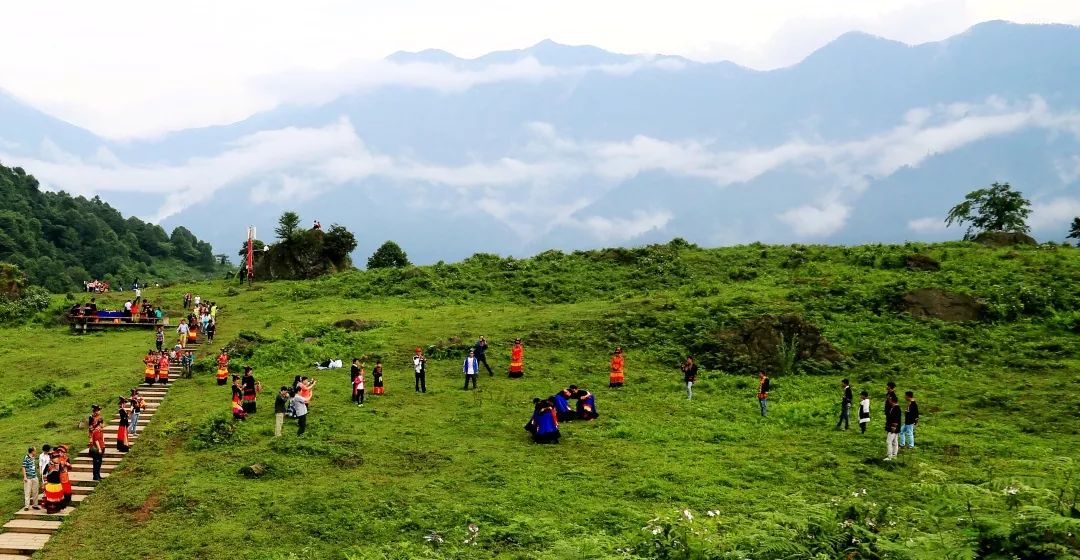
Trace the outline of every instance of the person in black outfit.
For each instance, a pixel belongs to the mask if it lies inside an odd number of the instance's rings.
[[[905,396],[907,403],[907,407],[904,412],[904,423],[901,429],[898,440],[898,448],[915,449],[915,442],[914,431],[919,419],[919,412],[918,405],[915,399],[912,391],[906,391]]]
[[[413,360],[415,379],[415,391],[418,392],[426,393],[426,358],[423,356],[421,347],[417,347],[415,353]]]
[[[351,364],[350,369],[350,381],[355,380],[359,376],[360,368],[360,363],[359,358],[354,357]]]
[[[485,336],[480,336],[474,347],[474,353],[476,360],[486,368],[489,373],[489,376],[494,376],[493,372],[486,360],[486,352],[488,345]]]
[[[841,425],[843,425],[845,430],[849,430],[849,413],[853,398],[852,390],[850,387],[848,379],[842,379],[843,391],[843,396],[841,406],[841,413],[835,429],[840,429]]]
[[[886,413],[890,409],[888,404],[890,399],[898,400],[895,393],[896,383],[892,381],[889,381],[886,386],[886,392],[884,400],[885,402],[884,409]]]

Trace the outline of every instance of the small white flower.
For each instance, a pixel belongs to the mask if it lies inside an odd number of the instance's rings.
[[[661,533],[662,532],[662,528],[660,527],[653,527],[651,531],[651,532],[653,535],[657,535]]]
[[[867,490],[864,488],[860,490],[860,494],[863,496],[866,496],[867,494]]]
[[[714,517],[718,516],[720,512],[717,510],[711,510],[707,511],[707,516],[712,517]]]
[[[684,509],[681,513],[683,518],[687,520],[688,522],[692,522],[693,520],[693,516],[690,510],[686,509]]]

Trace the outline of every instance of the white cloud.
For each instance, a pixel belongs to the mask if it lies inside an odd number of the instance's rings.
[[[789,210],[778,215],[777,218],[790,226],[796,235],[807,237],[825,237],[839,231],[843,227],[851,212],[851,207],[834,202],[819,206],[803,206]]]
[[[925,234],[929,234],[940,233],[946,231],[947,227],[943,219],[936,217],[923,217],[918,219],[910,220],[907,224],[908,229],[916,233]]]
[[[1034,230],[1044,230],[1054,228],[1066,228],[1075,217],[1080,217],[1080,198],[1063,197],[1047,201],[1033,203],[1032,212],[1027,223]]]
[[[662,230],[674,217],[670,211],[664,210],[636,210],[628,217],[613,217],[591,216],[584,218],[573,218],[567,223],[572,227],[586,231],[590,235],[596,240],[603,243],[623,242],[637,237],[645,233],[655,230]]]
[[[949,152],[982,139],[1033,127],[1080,134],[1080,113],[1053,113],[1038,98],[1014,106],[995,99],[957,111],[955,106],[937,106],[914,111],[895,129],[855,141],[836,143],[796,138],[770,148],[732,151],[715,148],[709,139],[667,140],[641,135],[622,141],[594,141],[563,137],[548,123],[528,123],[534,136],[522,147],[507,146],[508,156],[456,165],[438,165],[402,155],[373,153],[346,118],[322,128],[287,128],[263,131],[241,138],[216,155],[192,158],[176,165],[133,165],[119,161],[113,153],[104,150],[87,159],[79,158],[46,143],[37,159],[1,157],[29,168],[46,184],[87,196],[111,191],[156,193],[166,200],[151,219],[161,220],[199,202],[211,199],[217,191],[231,185],[248,186],[253,204],[270,204],[301,200],[340,186],[377,178],[403,185],[427,185],[443,189],[440,200],[481,200],[477,206],[527,240],[563,225],[582,227],[601,237],[621,232],[639,236],[641,227],[664,227],[639,215],[626,222],[574,216],[626,180],[653,171],[706,180],[719,187],[743,183],[779,169],[790,170],[813,177],[812,183],[833,185],[817,196],[819,202],[790,209],[776,217],[800,237],[823,237],[840,230],[850,215],[853,202],[870,179],[888,176],[904,166],[917,166],[933,154]],[[1054,216],[1061,204],[1040,211],[1042,216]],[[916,220],[909,228],[930,228],[929,224]]]

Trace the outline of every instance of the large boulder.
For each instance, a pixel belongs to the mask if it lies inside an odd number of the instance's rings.
[[[923,288],[902,294],[899,303],[899,310],[918,318],[931,318],[954,322],[964,322],[977,321],[983,318],[986,312],[986,305],[973,297],[968,295],[932,288]]]
[[[994,248],[1021,245],[1028,245],[1033,246],[1037,245],[1037,241],[1032,237],[1024,233],[1016,232],[1009,232],[991,231],[980,233],[973,238],[974,242],[979,243],[985,246]]]
[[[773,372],[780,370],[785,346],[789,349],[794,348],[796,365],[802,362],[813,362],[818,365],[835,366],[844,361],[844,356],[824,338],[819,328],[797,315],[765,315],[744,321],[739,327],[718,332],[709,339],[701,342],[691,349],[703,366],[735,373],[751,373],[762,369]]]

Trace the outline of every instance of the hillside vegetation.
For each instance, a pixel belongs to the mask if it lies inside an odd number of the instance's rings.
[[[257,414],[242,424],[229,419],[229,389],[215,385],[209,355],[197,363],[195,378],[180,381],[119,469],[68,520],[40,558],[83,559],[86,549],[108,558],[386,559],[439,558],[615,558],[804,559],[1078,558],[1080,447],[1080,249],[1064,246],[989,249],[967,243],[861,247],[765,246],[701,249],[677,240],[665,245],[564,254],[553,250],[525,260],[478,254],[460,263],[343,273],[312,281],[256,283],[254,287],[218,282],[148,291],[147,297],[178,306],[182,292],[192,291],[221,304],[219,340],[233,351],[233,367],[251,363],[265,387]],[[91,401],[103,401],[142,378],[139,359],[153,341],[148,333],[108,333],[74,337],[58,329],[0,329],[1,432],[11,466],[28,444],[83,440],[78,423]],[[565,423],[560,445],[532,445],[523,428],[536,398],[573,383],[597,394],[598,421]],[[916,393],[922,409],[917,448],[885,463],[882,396],[888,380]],[[318,378],[307,434],[299,439],[290,423],[279,440],[272,436],[273,391],[300,373]],[[312,362],[355,356],[385,363],[387,394],[359,408],[349,402],[348,369],[315,372]],[[873,416],[867,433],[834,431],[844,376],[871,394]],[[461,358],[478,335],[488,336],[494,377],[481,374],[478,392],[462,392]],[[686,400],[678,365],[689,351],[705,365],[691,401]],[[416,345],[428,349],[428,394],[414,394],[410,358]],[[607,361],[616,343],[626,350],[626,387],[607,389]],[[517,381],[504,376],[511,339],[524,338],[526,377]],[[771,368],[770,416],[760,418],[755,392],[758,366]],[[4,513],[20,506],[19,480],[8,476],[0,500]],[[34,389],[48,382],[47,401],[34,400]]]
[[[184,227],[177,227],[168,235],[161,227],[133,217],[126,218],[98,197],[89,200],[62,192],[42,192],[38,181],[19,167],[10,168],[0,165],[0,261],[15,264],[26,273],[31,284],[43,286],[54,292],[78,290],[86,280],[98,279],[111,283],[113,287],[128,286],[137,278],[143,283],[207,278],[219,269],[209,244],[198,239]]]

